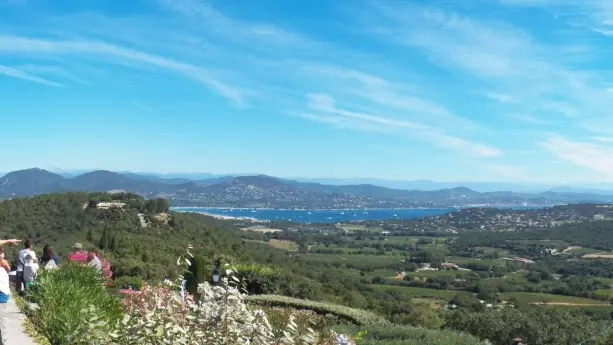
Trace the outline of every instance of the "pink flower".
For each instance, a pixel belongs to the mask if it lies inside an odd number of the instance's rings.
[[[68,262],[75,262],[80,263],[85,265],[89,263],[87,252],[83,251],[78,251],[80,252],[75,252],[68,255]],[[110,263],[106,260],[100,259],[102,266],[102,275],[109,281],[112,277],[112,273]]]

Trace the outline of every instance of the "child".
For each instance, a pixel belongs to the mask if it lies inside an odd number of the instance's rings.
[[[32,282],[35,278],[39,267],[35,252],[31,251],[26,257],[26,262],[24,266],[24,272],[25,290],[28,290]]]

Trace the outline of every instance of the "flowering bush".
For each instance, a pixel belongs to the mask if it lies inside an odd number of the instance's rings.
[[[89,261],[87,256],[88,256],[87,252],[83,251],[78,251],[68,255],[68,262],[74,262],[84,264],[88,264]],[[102,274],[105,278],[110,279],[112,278],[112,273],[110,263],[106,260],[100,259],[102,266]]]
[[[112,336],[116,344],[177,344],[194,345],[199,344],[222,345],[236,345],[241,344],[264,345],[276,344],[283,345],[349,345],[354,343],[349,337],[331,332],[324,334],[318,334],[311,329],[300,330],[291,315],[284,328],[279,332],[272,327],[266,314],[261,310],[250,309],[244,301],[244,296],[233,283],[232,278],[223,278],[219,286],[212,286],[207,283],[199,285],[200,300],[196,300],[188,294],[183,300],[174,288],[167,286],[145,286],[140,295],[127,295],[124,300],[126,315]],[[228,270],[226,275],[232,277],[232,271]]]
[[[37,304],[38,308],[28,312],[32,322],[37,328],[39,333],[47,338],[52,345],[87,345],[106,344],[102,342],[90,342],[88,338],[108,334],[123,317],[124,311],[119,299],[109,294],[103,284],[103,277],[92,269],[74,262],[61,265],[57,270],[41,270],[37,277],[36,282],[28,292],[31,299]]]

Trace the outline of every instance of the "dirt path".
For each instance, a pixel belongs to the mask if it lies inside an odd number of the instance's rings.
[[[571,246],[569,247],[565,249],[564,249],[562,253],[567,253],[572,250],[579,249],[583,248],[579,246]]]
[[[569,306],[586,307],[595,306],[599,307],[603,307],[610,306],[609,304],[602,304],[584,303],[580,303],[560,302],[533,302],[532,305],[539,305],[560,306]]]
[[[403,280],[406,275],[406,272],[402,271],[404,272],[399,272],[397,276],[393,277],[392,278],[392,279],[397,280]]]
[[[147,220],[145,218],[144,214],[140,213],[139,212],[138,216],[141,226],[141,228],[145,228],[149,226],[149,224]]]

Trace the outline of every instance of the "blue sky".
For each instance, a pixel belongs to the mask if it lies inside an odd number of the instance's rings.
[[[49,169],[97,169],[167,172],[262,173],[279,176],[331,177],[367,177],[411,180],[425,178],[444,181],[524,181],[546,183],[613,181],[613,2],[606,0],[453,0],[438,1],[332,0],[291,1],[281,0],[144,0],[122,1],[94,0],[0,0],[0,172],[36,166]]]

